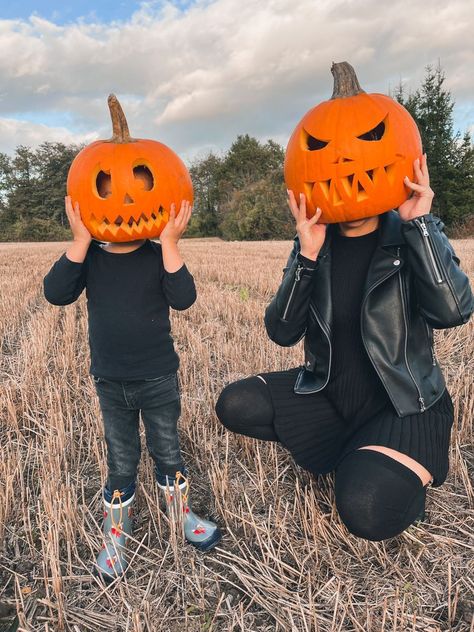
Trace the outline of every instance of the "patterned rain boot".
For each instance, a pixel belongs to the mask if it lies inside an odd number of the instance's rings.
[[[116,490],[112,493],[105,487],[104,492],[104,520],[103,524],[104,542],[96,561],[96,574],[108,584],[125,573],[127,565],[124,555],[127,538],[132,532],[132,508],[135,495],[135,482],[121,490]]]
[[[158,485],[163,491],[165,496],[168,516],[174,518],[179,524],[182,515],[182,524],[185,538],[188,542],[201,551],[208,551],[215,547],[221,539],[222,533],[216,524],[212,522],[199,517],[193,512],[188,503],[189,485],[188,479],[181,472],[177,472],[175,478],[157,474]]]

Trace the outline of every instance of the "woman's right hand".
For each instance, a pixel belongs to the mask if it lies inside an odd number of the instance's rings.
[[[65,209],[71,229],[74,241],[87,243],[89,244],[92,240],[92,236],[82,221],[78,202],[74,203],[74,208],[70,196],[65,196]]]
[[[306,199],[304,194],[300,194],[299,206],[292,190],[288,190],[288,204],[292,214],[295,219],[297,232],[300,242],[301,247],[300,251],[302,256],[315,261],[325,240],[326,232],[326,224],[317,224],[322,212],[318,207],[314,216],[309,220],[306,215]]]

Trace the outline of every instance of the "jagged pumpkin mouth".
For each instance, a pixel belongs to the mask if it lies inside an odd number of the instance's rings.
[[[341,205],[348,201],[354,202],[362,202],[368,198],[374,190],[380,186],[392,186],[395,181],[397,160],[386,165],[365,171],[355,172],[346,176],[331,178],[326,180],[314,181],[308,181],[304,182],[306,199],[312,200],[314,192],[322,196],[329,203],[334,206]]]
[[[124,218],[120,214],[113,220],[106,217],[99,219],[92,214],[90,221],[92,228],[100,235],[107,233],[115,235],[120,231],[132,235],[142,234],[159,227],[165,220],[165,209],[160,205],[156,211],[152,211],[149,215],[142,213],[137,219],[132,215]]]

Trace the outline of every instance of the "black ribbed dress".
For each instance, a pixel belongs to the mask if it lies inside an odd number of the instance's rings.
[[[360,313],[365,281],[370,261],[377,244],[378,230],[360,237],[346,237],[334,230],[331,247],[332,253],[331,283],[333,312],[332,341],[333,352],[330,379],[325,389],[312,395],[296,395],[293,389],[300,367],[286,371],[261,374],[269,388],[275,413],[274,420],[275,431],[282,444],[289,449],[298,464],[316,474],[330,472],[348,452],[366,445],[380,445],[400,451],[422,464],[434,476],[433,487],[444,483],[449,468],[448,455],[450,435],[453,419],[453,406],[448,391],[426,412],[399,418],[364,348],[360,327]]]

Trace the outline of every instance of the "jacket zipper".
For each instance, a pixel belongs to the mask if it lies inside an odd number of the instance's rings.
[[[361,309],[361,337],[367,354],[372,365],[383,385],[395,409],[400,412],[391,394],[389,389],[387,387],[382,375],[373,360],[368,350],[366,342],[364,336],[363,319],[362,314],[364,307],[366,301],[371,292],[393,274],[396,272],[392,271],[380,279],[369,288],[362,302]],[[399,256],[399,250],[398,248],[397,256]]]
[[[327,377],[326,381],[322,387],[317,391],[313,392],[318,392],[326,387],[329,381],[331,369],[332,361],[332,349],[329,332],[323,325],[322,319],[320,320],[319,316],[315,308],[310,303],[309,305],[310,309],[318,324],[327,338],[329,347],[329,359]]]
[[[426,409],[425,402],[419,387],[415,379],[408,362],[407,352],[408,332],[408,328],[405,305],[405,301],[401,275],[399,275],[399,279],[400,291],[402,303],[402,309],[405,328],[405,333],[404,354],[406,366],[412,380],[417,390],[418,394],[418,400],[420,407],[420,412],[424,412]]]
[[[285,307],[282,319],[285,321],[292,301],[296,286],[296,285],[300,280],[301,275],[301,271],[303,268],[303,266],[299,264],[296,269],[295,273],[295,277],[290,293],[287,303]]]
[[[429,255],[433,270],[435,278],[440,285],[443,281],[440,270],[437,264],[435,254],[433,248],[431,244],[430,237],[426,224],[423,217],[419,219],[415,218],[415,224],[420,228],[424,241],[427,250]]]
[[[428,325],[425,320],[424,323],[426,329],[432,357],[432,365],[435,366],[437,365],[437,362],[434,349],[434,343],[431,335],[429,329]]]

